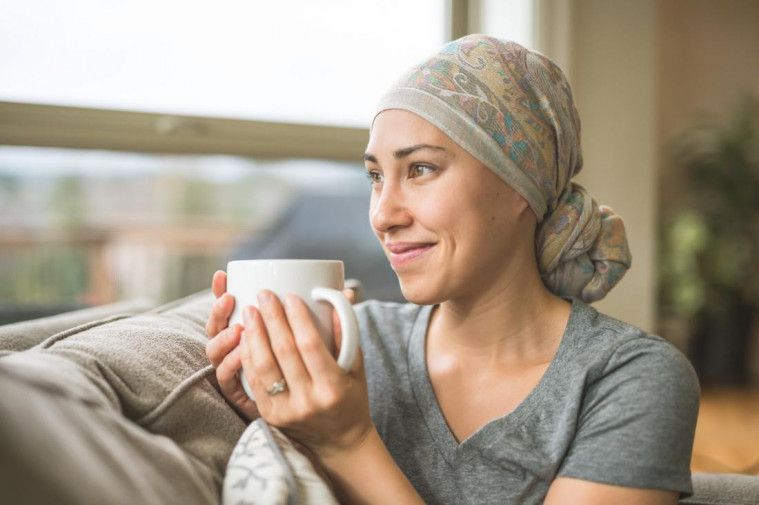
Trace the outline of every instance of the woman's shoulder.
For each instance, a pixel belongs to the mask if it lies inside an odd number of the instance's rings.
[[[656,384],[669,385],[676,381],[685,391],[698,394],[699,386],[694,369],[685,355],[670,342],[660,336],[645,331],[631,324],[602,313],[590,306],[575,300],[577,314],[569,329],[572,333],[572,347],[575,361],[587,364],[591,382],[611,375],[629,377],[647,377],[652,386]]]
[[[570,330],[571,358],[567,360],[568,366],[581,379],[573,397],[579,408],[576,429],[558,475],[630,487],[668,489],[683,492],[691,491],[689,467],[693,436],[698,412],[699,394],[698,380],[687,358],[673,345],[666,340],[627,323],[600,313],[588,305],[580,304],[576,308]]]

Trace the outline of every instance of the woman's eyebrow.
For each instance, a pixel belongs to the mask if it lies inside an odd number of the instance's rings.
[[[397,159],[400,159],[418,150],[425,149],[429,149],[445,151],[444,147],[427,144],[419,144],[407,147],[395,151],[393,156]],[[375,156],[367,152],[363,154],[364,161],[368,161],[372,162],[377,163],[377,160]]]

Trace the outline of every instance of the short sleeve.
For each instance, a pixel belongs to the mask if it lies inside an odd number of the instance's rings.
[[[628,341],[617,348],[599,375],[587,385],[575,436],[559,470],[558,475],[620,486],[678,491],[686,495],[691,495],[690,461],[699,404],[699,385],[695,372],[685,356],[665,340],[648,336]]]

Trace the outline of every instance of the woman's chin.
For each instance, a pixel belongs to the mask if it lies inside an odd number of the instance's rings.
[[[429,286],[420,286],[416,283],[403,282],[401,279],[400,284],[401,291],[405,299],[409,302],[418,305],[434,305],[442,302],[439,290],[433,289]]]

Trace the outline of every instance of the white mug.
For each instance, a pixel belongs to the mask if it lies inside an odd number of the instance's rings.
[[[288,294],[294,294],[302,298],[309,308],[320,335],[329,349],[333,350],[332,306],[336,310],[340,321],[342,341],[337,363],[345,371],[350,370],[356,358],[359,346],[359,332],[355,314],[349,301],[342,292],[344,285],[344,266],[342,261],[333,260],[283,259],[270,259],[266,260],[242,260],[229,262],[227,266],[227,292],[234,296],[235,306],[228,325],[243,324],[242,310],[248,306],[258,307],[257,294],[264,289],[272,290],[281,300]],[[246,380],[241,380],[244,389],[250,398],[255,400]]]

